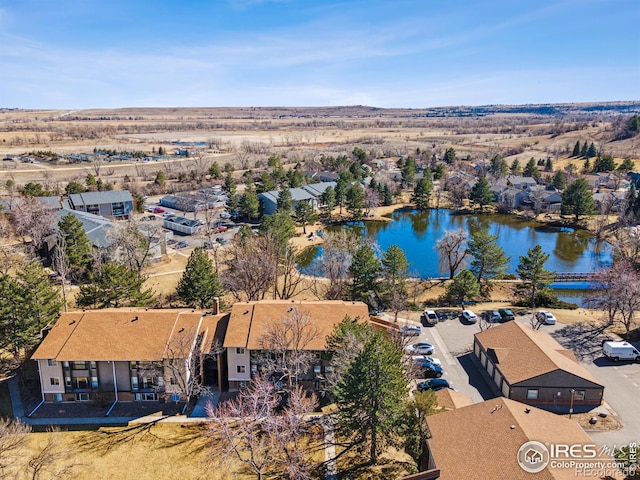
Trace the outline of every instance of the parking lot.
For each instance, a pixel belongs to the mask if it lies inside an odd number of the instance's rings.
[[[540,330],[549,333],[564,347],[573,350],[581,364],[605,386],[605,405],[617,418],[623,426],[619,430],[589,433],[597,443],[609,445],[621,445],[640,441],[640,417],[637,406],[640,395],[640,365],[633,362],[616,362],[606,359],[602,354],[602,342],[611,339],[604,330],[585,323],[563,324],[560,314],[557,325],[543,325]],[[482,368],[472,352],[473,336],[480,331],[476,324],[468,324],[455,314],[439,315],[439,323],[435,326],[422,326],[420,336],[412,337],[409,342],[425,341],[435,346],[433,357],[440,359],[444,371],[443,378],[447,379],[454,389],[472,398],[475,403],[496,397],[499,393]],[[516,321],[526,324],[530,323],[531,315],[516,315]],[[399,319],[400,324],[408,321]]]

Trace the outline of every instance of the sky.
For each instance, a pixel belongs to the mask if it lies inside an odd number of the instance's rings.
[[[346,105],[414,108],[459,105],[517,104],[640,100],[640,0],[161,0],[0,0],[0,108],[67,109],[135,107],[329,106]]]

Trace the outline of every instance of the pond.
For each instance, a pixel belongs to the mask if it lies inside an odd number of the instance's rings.
[[[447,230],[463,229],[468,232],[478,228],[488,228],[491,235],[498,235],[498,243],[511,258],[508,273],[515,273],[520,256],[526,255],[529,248],[540,245],[545,253],[550,254],[550,258],[545,265],[546,269],[558,272],[574,272],[581,273],[592,272],[603,266],[611,265],[612,258],[610,244],[598,241],[590,232],[563,227],[553,227],[508,215],[481,215],[457,214],[449,210],[432,210],[423,212],[406,210],[398,210],[391,215],[392,222],[357,222],[330,227],[326,230],[350,229],[373,240],[382,251],[394,244],[398,245],[405,253],[409,262],[412,276],[423,278],[446,276],[448,272],[440,270],[435,245]],[[305,273],[313,275],[319,271],[317,263],[321,261],[322,247],[311,247],[300,259],[301,270]]]

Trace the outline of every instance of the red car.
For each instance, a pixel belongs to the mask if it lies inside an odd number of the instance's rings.
[[[164,213],[165,211],[165,209],[161,207],[156,207],[153,209],[153,213]]]
[[[216,227],[214,231],[216,233],[224,232],[228,230],[228,227],[224,225],[220,225]]]

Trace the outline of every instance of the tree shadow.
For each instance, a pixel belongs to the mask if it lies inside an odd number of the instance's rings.
[[[562,346],[573,351],[579,361],[592,361],[602,356],[602,346],[604,342],[612,339],[606,331],[608,324],[593,324],[585,322],[569,324],[551,333],[551,336],[557,340]]]

